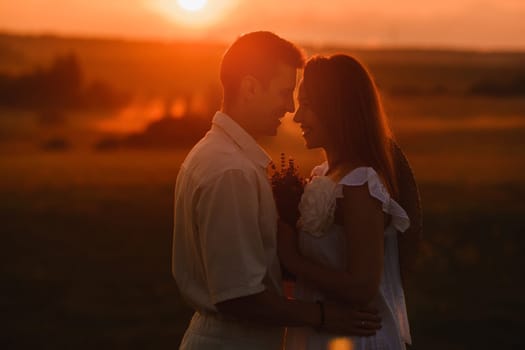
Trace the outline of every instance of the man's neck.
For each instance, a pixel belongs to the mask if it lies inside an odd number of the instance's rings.
[[[249,125],[246,121],[250,119],[247,117],[245,112],[231,108],[226,108],[222,107],[221,112],[222,112],[228,116],[233,120],[257,141],[259,139],[259,135],[258,135],[251,130]]]

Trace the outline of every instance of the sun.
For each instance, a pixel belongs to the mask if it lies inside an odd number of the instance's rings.
[[[187,11],[194,12],[200,11],[201,10],[206,6],[207,2],[207,0],[177,0],[178,5],[183,9]]]
[[[205,0],[143,0],[147,8],[168,20],[182,26],[197,30],[208,28],[221,21],[225,20],[230,12],[236,7],[240,0],[215,0],[211,1]]]

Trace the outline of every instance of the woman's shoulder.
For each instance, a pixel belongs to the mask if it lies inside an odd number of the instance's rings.
[[[403,232],[409,227],[410,221],[406,212],[390,195],[377,172],[371,167],[357,167],[344,176],[339,183],[340,188],[337,192],[337,197],[344,197],[343,186],[349,186],[353,187],[367,184],[366,189],[362,188],[360,192],[351,191],[353,195],[357,194],[367,195],[378,200],[382,205],[382,211],[392,216],[392,224],[398,231]]]

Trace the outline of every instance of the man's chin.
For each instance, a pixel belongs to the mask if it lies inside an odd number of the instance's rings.
[[[268,128],[265,133],[266,136],[276,136],[278,132],[278,129],[281,124],[279,121],[279,124],[271,128]]]

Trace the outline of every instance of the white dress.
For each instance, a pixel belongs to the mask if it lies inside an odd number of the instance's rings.
[[[336,269],[344,270],[346,263],[343,226],[334,223],[334,214],[336,198],[343,198],[342,185],[357,186],[367,183],[371,196],[381,201],[383,211],[391,215],[391,222],[384,232],[384,267],[380,285],[380,290],[376,301],[382,320],[382,327],[373,337],[348,337],[344,339],[335,335],[316,331],[309,328],[288,328],[286,339],[286,350],[297,350],[310,349],[315,350],[336,348],[334,342],[351,342],[351,350],[388,349],[405,349],[405,343],[411,344],[411,339],[399,267],[397,239],[397,231],[404,232],[410,225],[408,215],[402,207],[392,199],[375,170],[369,167],[356,168],[336,183],[325,175],[329,167],[326,162],[312,170],[312,180],[307,184],[299,206],[301,214],[298,224],[300,230],[299,237],[300,250],[303,255],[315,261]],[[294,292],[297,299],[309,301],[324,300],[324,295],[298,278]]]

